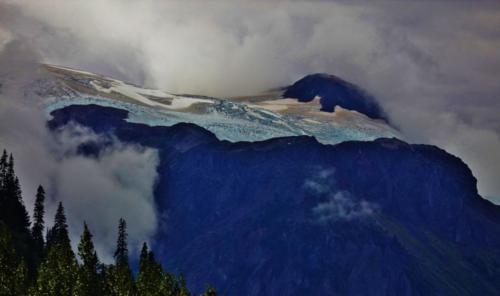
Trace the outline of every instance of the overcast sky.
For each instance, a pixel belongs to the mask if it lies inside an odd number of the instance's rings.
[[[97,0],[77,1],[48,1],[0,0],[0,49],[13,40],[23,40],[36,54],[39,61],[78,68],[173,92],[227,96],[249,94],[290,83],[306,74],[320,72],[335,74],[359,85],[373,93],[411,142],[435,144],[464,159],[478,179],[480,194],[500,204],[500,1],[377,1],[376,5],[370,2],[290,1],[108,1]]]

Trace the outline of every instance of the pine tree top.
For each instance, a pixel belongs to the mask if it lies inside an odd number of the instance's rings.
[[[55,217],[55,224],[53,225],[63,228],[67,228],[65,212],[64,214],[64,208],[62,204],[62,202],[59,202],[57,210]]]
[[[10,153],[9,158],[9,162],[8,162],[10,167],[14,167],[14,160],[13,155],[14,154]]]
[[[7,165],[7,161],[8,155],[7,157],[7,152],[4,148],[1,158],[0,156],[0,166],[2,166],[2,168],[6,166]]]
[[[141,250],[140,257],[139,266],[140,272],[142,272],[146,269],[148,261],[148,247],[146,242],[144,242]]]
[[[119,221],[118,234],[117,245],[116,250],[114,254],[116,265],[121,266],[128,266],[128,249],[127,242],[126,221],[122,218],[121,217]]]
[[[61,201],[59,203],[57,210],[54,221],[54,225],[51,231],[51,245],[63,245],[70,246],[70,242],[68,230],[68,226],[66,222],[66,217],[64,212],[64,208]]]
[[[39,196],[43,196],[45,195],[45,191],[42,185],[39,185],[37,189],[37,197]]]
[[[33,216],[34,218],[34,228],[36,224],[37,225],[43,229],[44,220],[45,208],[44,210],[45,193],[44,188],[40,185],[39,185],[36,196],[34,210]]]
[[[40,185],[38,188],[36,196],[33,214],[33,225],[31,231],[35,246],[34,247],[39,257],[42,257],[44,250],[45,243],[43,235],[44,227],[44,219],[45,211],[44,207],[45,193],[43,187]]]
[[[82,260],[83,264],[85,268],[94,272],[97,272],[97,267],[98,269],[99,262],[92,239],[93,236],[90,231],[85,221],[84,223],[84,228],[78,248],[78,254]]]

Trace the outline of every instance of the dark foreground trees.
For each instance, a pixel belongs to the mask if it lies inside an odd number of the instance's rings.
[[[34,208],[32,226],[21,196],[21,189],[14,168],[14,158],[4,150],[0,158],[0,295],[64,296],[68,295],[83,296],[109,295],[114,296],[159,296],[163,295],[180,296],[191,295],[182,276],[177,277],[163,269],[160,263],[156,261],[153,251],[144,243],[140,253],[138,274],[134,277],[130,266],[127,239],[127,226],[124,219],[120,219],[118,227],[118,235],[114,265],[105,265],[100,262],[93,241],[93,237],[89,226],[84,222],[83,229],[77,249],[78,260],[72,248],[65,211],[62,203],[59,203],[52,228],[48,229],[44,239],[45,219],[45,191],[42,185],[38,187]],[[208,287],[203,295],[216,295],[215,289]]]
[[[104,280],[100,272],[100,263],[92,239],[92,235],[85,221],[84,223],[84,227],[78,247],[78,254],[81,260],[81,264],[77,274],[77,281],[75,287],[76,295],[100,295],[104,293]]]
[[[13,246],[12,238],[9,231],[5,225],[0,225],[0,295],[24,295],[28,281],[27,268],[25,263],[21,256],[18,255]]]

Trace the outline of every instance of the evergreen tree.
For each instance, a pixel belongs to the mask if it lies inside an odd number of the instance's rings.
[[[119,222],[118,233],[117,246],[114,255],[117,267],[118,266],[123,265],[127,265],[128,267],[128,255],[127,238],[128,234],[126,232],[126,221],[122,218],[120,218]]]
[[[52,295],[56,296],[71,295],[75,294],[76,283],[78,278],[78,265],[74,254],[71,248],[68,232],[68,227],[66,223],[66,217],[64,213],[64,208],[60,202],[54,220],[54,225],[51,230],[50,241],[50,245],[47,256],[38,269],[38,275],[35,288],[33,292],[34,295]]]
[[[14,209],[13,215],[15,215],[14,223],[17,227],[18,231],[19,231],[31,239],[30,224],[31,224],[29,215],[24,204],[22,197],[22,192],[19,181],[18,177],[14,175],[14,185],[13,189],[14,203],[13,205]]]
[[[180,273],[178,280],[178,284],[179,290],[177,295],[180,296],[190,296],[191,294],[188,289],[187,286],[185,279],[182,273]]]
[[[52,244],[53,238],[53,229],[51,228],[46,228],[45,243],[45,253],[49,252],[48,251],[48,250]]]
[[[148,251],[148,247],[146,243],[144,243],[141,252],[140,257],[139,268],[139,272],[137,280],[137,290],[140,295],[148,296],[159,295],[170,295],[164,292],[173,291],[175,290],[173,288],[163,291],[159,288],[162,284],[163,278],[164,278],[163,271],[161,265],[156,262],[154,255],[152,251]]]
[[[6,164],[6,172],[4,178],[4,189],[6,193],[7,194],[11,196],[9,197],[16,197],[17,189],[16,191],[15,184],[15,179],[16,177],[14,167],[14,159],[12,154],[11,153]]]
[[[76,295],[86,295],[90,296],[103,294],[101,280],[98,270],[101,267],[92,240],[92,235],[89,230],[87,225],[84,221],[84,228],[78,248],[78,254],[80,257],[82,263],[79,268],[78,279],[76,286]]]
[[[179,284],[175,276],[170,273],[164,271],[161,283],[159,287],[160,291],[160,295],[177,296],[179,295],[180,289]]]
[[[148,247],[146,242],[144,242],[142,247],[139,259],[139,273],[144,272],[149,262],[148,263],[149,256]]]
[[[44,225],[44,216],[45,212],[44,207],[45,193],[44,188],[40,185],[37,190],[37,191],[33,215],[34,223],[31,231],[35,246],[34,247],[37,257],[40,258],[42,257],[44,248],[44,239],[43,235]]]
[[[4,149],[1,157],[0,158],[0,222],[7,223],[6,219],[7,197],[7,193],[5,189],[6,187],[6,178],[8,162],[7,161],[7,153],[5,149]]]
[[[12,154],[10,154],[8,160],[6,164],[6,172],[4,181],[5,183],[4,184],[6,189],[12,190],[12,186],[15,179],[14,164],[14,159]]]
[[[64,245],[71,250],[70,243],[68,228],[64,211],[64,208],[61,202],[59,202],[54,221],[54,225],[48,233],[47,236],[47,249],[49,249],[55,245]]]
[[[132,275],[128,261],[128,252],[127,241],[126,224],[125,220],[121,218],[119,221],[117,247],[114,255],[115,259],[115,265],[109,267],[106,276],[106,288],[110,295],[115,296],[125,296],[134,295],[134,284]]]
[[[7,153],[5,149],[4,149],[1,157],[0,158],[0,208],[4,206],[4,196],[5,198],[4,192],[5,184],[5,180],[7,169]]]
[[[25,265],[23,260],[19,257],[14,248],[11,235],[6,226],[2,224],[0,227],[0,295],[25,295],[27,291],[26,287],[28,286],[28,277],[26,265]]]
[[[7,161],[8,159],[7,152],[4,148],[1,158],[0,156],[0,188],[2,188],[4,187],[3,183],[7,172]]]
[[[7,152],[5,150],[0,160],[1,164],[0,173],[1,177],[0,200],[0,220],[7,228],[11,232],[13,246],[17,254],[23,258],[27,265],[30,277],[34,275],[35,263],[33,252],[33,243],[30,230],[30,220],[22,199],[22,195],[20,185],[14,169],[14,159],[11,153],[7,159]]]
[[[30,228],[30,223],[29,216],[23,203],[20,185],[14,169],[14,159],[11,153],[8,161],[3,165],[4,175],[2,178],[2,185],[0,201],[0,221],[4,222],[8,228],[12,231],[14,236],[18,234],[23,236],[30,235],[29,226]]]
[[[40,295],[63,296],[75,294],[76,283],[78,278],[78,266],[72,250],[62,243],[51,247],[45,259],[40,266],[38,270],[38,275],[35,288],[32,293],[36,296]]]
[[[107,291],[107,295],[114,296],[130,296],[135,294],[134,284],[133,279],[130,268],[127,266],[112,265],[107,269],[105,278],[106,282],[105,290]]]
[[[204,296],[217,296],[216,290],[211,285],[207,285],[205,290],[203,294],[201,295]]]

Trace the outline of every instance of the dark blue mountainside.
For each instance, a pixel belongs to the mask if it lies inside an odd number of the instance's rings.
[[[156,202],[165,224],[156,237],[155,250],[169,269],[183,272],[195,292],[201,291],[206,283],[212,283],[221,294],[234,295],[500,295],[500,208],[481,198],[477,192],[475,179],[466,165],[459,159],[433,146],[407,144],[395,139],[381,139],[371,142],[346,142],[336,145],[324,145],[309,137],[279,138],[261,142],[231,143],[219,140],[210,132],[191,124],[180,124],[170,127],[153,127],[125,122],[127,111],[95,106],[71,106],[54,112],[49,126],[54,129],[73,121],[91,128],[98,133],[113,134],[122,141],[157,148],[160,154],[159,179],[155,192]],[[101,148],[89,144],[82,147],[82,153],[98,153]]]
[[[332,75],[319,73],[308,75],[304,77],[285,89],[282,97],[292,98],[296,98],[301,102],[308,102],[313,100],[316,96],[320,96],[321,111],[333,112],[337,105],[346,109],[357,111],[375,119],[386,119],[384,112],[374,98],[358,86]]]

